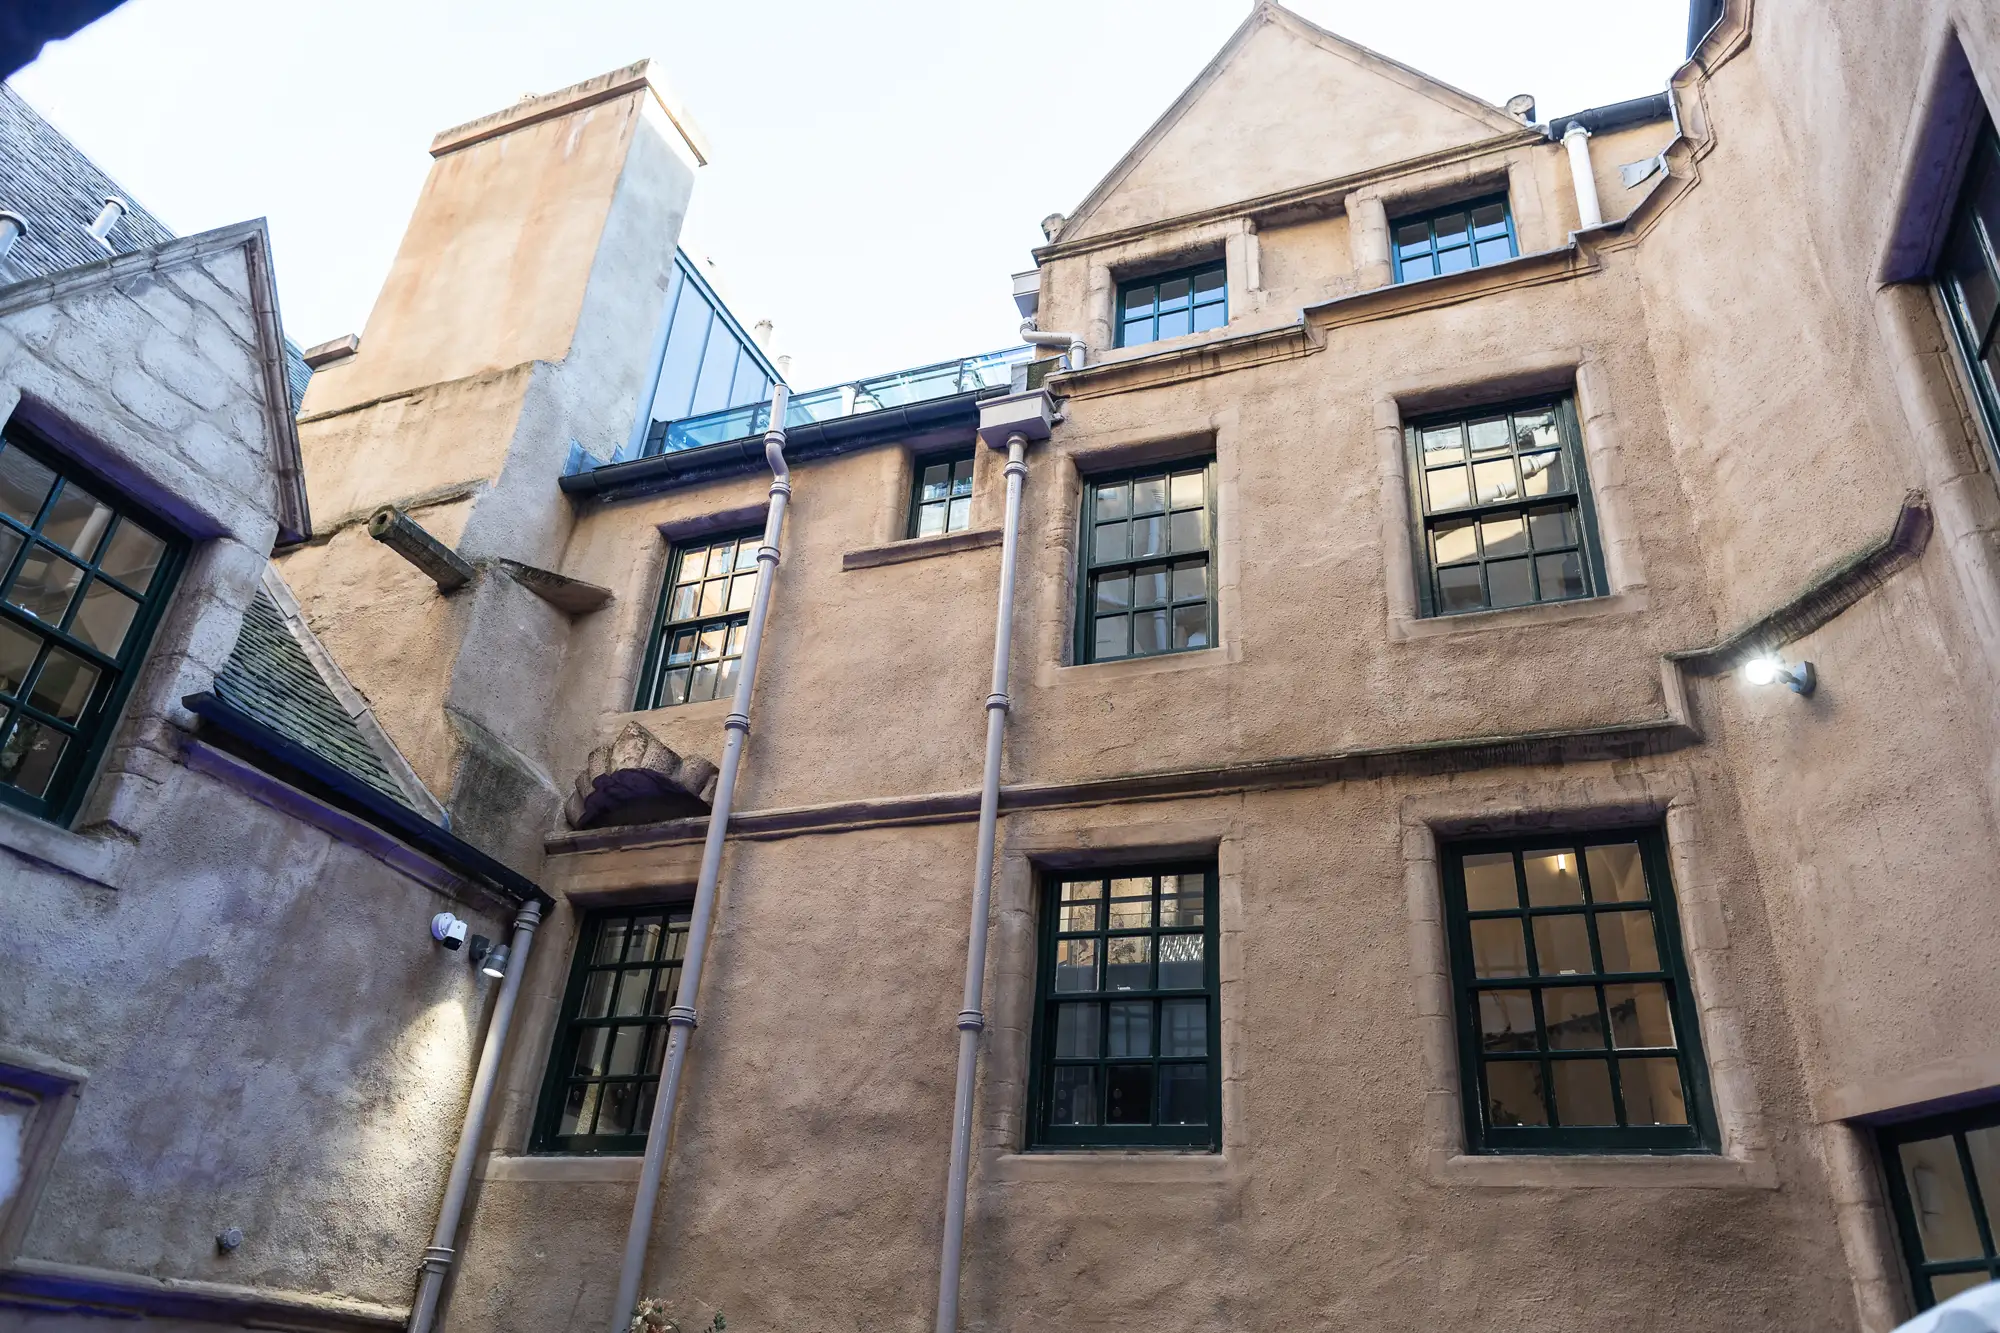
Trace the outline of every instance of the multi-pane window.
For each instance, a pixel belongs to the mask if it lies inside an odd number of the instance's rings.
[[[677,997],[690,918],[686,907],[653,906],[597,912],[584,917],[537,1119],[534,1146],[538,1152],[619,1153],[643,1150],[669,1033],[668,1014]]]
[[[1568,399],[1538,401],[1413,423],[1406,431],[1411,468],[1422,614],[1441,615],[1587,597],[1601,592],[1594,523],[1573,406]]]
[[[755,556],[762,539],[759,532],[681,544],[672,552],[655,629],[642,673],[636,708],[649,709],[733,696],[758,569]]]
[[[1516,241],[1505,194],[1395,220],[1391,225],[1396,282],[1454,273],[1511,259],[1517,254]]]
[[[1220,1146],[1220,1120],[1214,867],[1205,866],[1056,874],[1046,882],[1035,1038],[1034,1141],[1038,1146]]]
[[[1078,661],[1093,662],[1206,648],[1215,645],[1212,460],[1091,479],[1085,485],[1084,551]]]
[[[142,519],[98,482],[84,477],[11,427],[0,441],[0,799],[44,816],[59,817],[79,794],[173,584],[181,547],[156,520]]]
[[[936,535],[964,530],[969,527],[974,467],[973,452],[966,451],[952,455],[921,458],[916,463],[916,484],[913,500],[909,535],[913,537]]]
[[[1964,357],[1993,445],[2000,448],[2000,141],[1989,121],[1980,132],[1935,277],[1943,293],[1956,341]]]
[[[1221,327],[1227,323],[1227,288],[1224,262],[1218,261],[1210,265],[1125,283],[1119,287],[1119,345],[1128,347]]]
[[[1891,1196],[1918,1306],[1922,1309],[2000,1276],[2000,1250],[1996,1250],[1996,1232],[2000,1232],[2000,1107],[1986,1107],[1889,1126],[1879,1134]]]
[[[1442,853],[1469,1146],[1475,1152],[1712,1151],[1715,1137],[1706,1099],[1693,1000],[1680,950],[1678,925],[1661,834],[1653,829],[1446,847]]]

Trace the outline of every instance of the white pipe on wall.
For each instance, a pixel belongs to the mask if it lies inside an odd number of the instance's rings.
[[[1582,125],[1572,120],[1562,137],[1568,155],[1581,229],[1588,229],[1603,225],[1603,216],[1588,144],[1591,133]]]
[[[960,1271],[967,1199],[978,1042],[984,1026],[982,1009],[1003,744],[1007,712],[1016,561],[1027,438],[1016,432],[1008,437],[1007,485],[995,643],[990,692],[986,701],[987,729],[968,955],[962,1006],[956,1022],[960,1034],[952,1131],[953,1135],[940,1270],[940,1287],[935,1328],[938,1333],[956,1333]]]
[[[425,1251],[418,1291],[407,1327],[408,1333],[430,1333],[447,1277],[456,1258],[454,1244],[506,1043],[533,936],[543,913],[539,901],[522,906],[515,918],[506,971],[486,1033],[459,1138],[430,1247]]]
[[[1075,370],[1082,369],[1086,363],[1086,345],[1081,335],[1072,333],[1050,332],[1039,331],[1033,319],[1024,320],[1020,328],[1020,335],[1023,341],[1035,346],[1060,347],[1066,350],[1069,362],[1068,369]]]
[[[695,1006],[707,947],[741,752],[749,729],[751,696],[780,553],[779,540],[790,491],[788,467],[783,455],[789,389],[775,385],[764,452],[773,475],[763,540],[756,554],[759,568],[732,707],[724,722],[725,740],[704,847],[677,997],[668,1014],[669,1036],[661,1079],[648,1129],[645,1153],[627,1236],[614,1310],[607,1326],[609,1333],[626,1333],[637,1301],[662,1178],[680,1080],[697,1015]]]

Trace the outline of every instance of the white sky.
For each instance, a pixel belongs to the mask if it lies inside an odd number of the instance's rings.
[[[746,324],[771,317],[799,389],[1016,343],[1008,274],[1030,267],[1042,216],[1072,208],[1186,85],[1250,10],[1249,0],[316,0],[134,0],[14,77],[13,86],[170,226],[188,233],[260,215],[270,220],[286,329],[302,346],[362,328],[431,160],[425,148],[436,131],[651,55],[709,138],[715,161],[698,174],[684,246],[716,261],[731,308]],[[1658,91],[1682,56],[1688,0],[1292,0],[1301,15],[1496,103],[1523,90],[1537,96],[1542,118]]]

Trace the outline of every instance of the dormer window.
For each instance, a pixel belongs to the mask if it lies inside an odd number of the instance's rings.
[[[1396,282],[1400,283],[1494,264],[1515,257],[1518,252],[1506,195],[1502,194],[1397,219],[1391,223]]]
[[[1202,267],[1155,275],[1120,285],[1118,296],[1119,316],[1119,346],[1129,347],[1222,327],[1228,320],[1225,264],[1219,260]]]

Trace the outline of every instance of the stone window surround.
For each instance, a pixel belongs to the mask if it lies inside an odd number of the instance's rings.
[[[0,1045],[0,1091],[11,1101],[24,1101],[30,1106],[14,1190],[10,1197],[0,1196],[0,1266],[15,1259],[61,1146],[88,1075],[86,1071],[32,1051]]]
[[[1623,458],[1623,434],[1602,362],[1587,348],[1563,348],[1517,357],[1470,364],[1386,384],[1377,389],[1373,422],[1381,487],[1381,541],[1385,565],[1388,636],[1393,642],[1639,613],[1650,606],[1641,545],[1629,508]],[[1419,614],[1416,559],[1409,536],[1416,520],[1411,511],[1405,431],[1406,419],[1437,411],[1466,408],[1549,391],[1573,392],[1587,473],[1584,480],[1595,503],[1607,596],[1427,618]]]
[[[1177,671],[1211,669],[1242,660],[1242,636],[1240,599],[1241,543],[1237,504],[1239,465],[1239,412],[1229,408],[1205,416],[1162,421],[1096,436],[1080,433],[1069,436],[1070,448],[1049,454],[1049,466],[1035,468],[1032,454],[1029,487],[1044,489],[1035,499],[1042,516],[1042,532],[1023,534],[1034,562],[1019,573],[1037,589],[1030,625],[1037,688],[1056,689],[1068,681],[1115,679]],[[1087,475],[1158,463],[1211,455],[1215,458],[1213,510],[1216,522],[1211,545],[1218,643],[1213,648],[1087,664],[1076,662],[1075,607],[1082,590],[1078,566],[1079,518]]]
[[[1394,285],[1390,224],[1393,216],[1422,212],[1490,194],[1505,194],[1519,256],[1559,247],[1565,238],[1551,232],[1554,225],[1543,203],[1533,146],[1509,148],[1496,159],[1486,157],[1440,166],[1359,189],[1345,196],[1342,205],[1349,219],[1352,260],[1358,291]]]
[[[872,544],[843,553],[842,571],[877,567],[1001,544],[1005,500],[1004,455],[974,441],[971,518],[967,529],[925,536],[911,536],[909,527],[918,460],[950,452],[935,445],[919,450],[905,444],[894,448],[894,466],[883,470],[886,490],[878,497],[876,514],[871,523],[874,533]]]
[[[1555,786],[1526,780],[1456,788],[1404,797],[1399,810],[1419,1043],[1427,1087],[1416,1163],[1437,1184],[1483,1187],[1777,1188],[1777,1176],[1736,992],[1735,967],[1717,883],[1720,872],[1710,862],[1692,780],[1684,769],[1640,774],[1566,777]],[[1548,829],[1583,830],[1656,821],[1663,822],[1683,933],[1683,951],[1697,1006],[1721,1145],[1720,1155],[1470,1155],[1465,1152],[1464,1112],[1438,850],[1441,843],[1473,835],[1512,836]]]
[[[1143,238],[1080,258],[1086,277],[1082,333],[1094,364],[1123,361],[1181,348],[1244,330],[1251,316],[1262,308],[1254,222],[1247,218],[1233,218]],[[1213,262],[1218,256],[1224,260],[1228,319],[1221,327],[1125,347],[1117,345],[1117,295],[1120,285],[1146,276]]]
[[[986,982],[987,1045],[975,1129],[982,1176],[991,1184],[1228,1183],[1240,1180],[1246,1168],[1244,1053],[1243,855],[1241,830],[1234,819],[1153,820],[1084,830],[1059,828],[1008,835],[996,873],[992,948]],[[1038,959],[1038,914],[1044,873],[1129,866],[1145,862],[1213,859],[1217,868],[1217,956],[1221,1038],[1218,1054],[1222,1084],[1222,1149],[1120,1149],[1025,1151],[1030,1111],[1027,1104]]]

